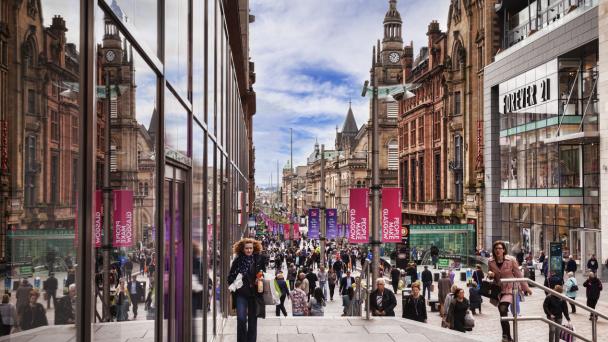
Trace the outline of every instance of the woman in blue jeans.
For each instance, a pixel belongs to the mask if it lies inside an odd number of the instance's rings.
[[[257,280],[256,276],[258,272],[262,272],[264,266],[260,253],[262,249],[262,245],[259,241],[249,238],[245,238],[240,240],[233,245],[233,253],[237,255],[231,266],[228,278],[228,283],[232,284],[240,273],[242,276],[242,285],[233,294],[234,303],[236,303],[237,321],[237,342],[256,342],[257,332],[257,308],[256,301],[257,289]]]

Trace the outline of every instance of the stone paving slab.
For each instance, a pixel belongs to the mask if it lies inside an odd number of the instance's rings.
[[[346,342],[344,341],[353,342],[394,342],[388,334],[367,334],[363,335],[343,334],[313,334],[316,342]]]

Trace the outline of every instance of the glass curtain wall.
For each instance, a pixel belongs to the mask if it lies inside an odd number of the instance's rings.
[[[209,340],[218,332],[230,307],[224,279],[232,256],[230,245],[242,232],[247,194],[247,132],[235,64],[249,62],[233,59],[226,28],[227,18],[220,0],[193,1],[123,0],[19,1],[0,0],[0,51],[0,209],[0,286],[3,296],[1,305],[14,316],[15,329],[7,341],[40,339],[92,341],[111,340],[176,341]],[[74,328],[77,319],[86,324]],[[76,285],[87,291],[79,294]]]
[[[79,0],[53,1],[44,0],[21,2],[19,7],[13,1],[3,0],[0,4],[0,23],[3,29],[0,35],[0,198],[0,282],[2,312],[13,316],[13,327],[24,338],[35,335],[38,328],[44,329],[55,326],[66,328],[66,339],[75,338],[75,313],[72,309],[76,302],[76,274],[81,261],[77,258],[80,191],[80,170],[83,151],[80,143],[82,115],[79,99],[81,54],[80,49],[80,4]]]

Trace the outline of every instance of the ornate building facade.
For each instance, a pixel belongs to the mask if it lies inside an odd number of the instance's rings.
[[[484,67],[493,61],[493,57],[500,48],[499,25],[495,9],[496,0],[452,0],[449,10],[446,38],[447,46],[444,74],[446,95],[445,102],[445,115],[448,122],[446,136],[448,172],[446,182],[446,196],[452,204],[445,209],[445,214],[454,218],[457,223],[475,224],[477,231],[477,244],[479,248],[486,247],[484,239],[484,189],[485,185],[483,152],[484,144],[484,134],[483,105],[484,93],[483,89]]]
[[[434,21],[428,25],[428,45],[421,48],[417,58],[413,58],[413,46],[406,46],[403,51],[403,76],[406,83],[416,84],[415,96],[400,102],[399,132],[400,178],[400,185],[402,189],[403,212],[404,224],[417,224],[448,223],[453,219],[444,214],[444,209],[451,204],[446,195],[447,147],[445,139],[446,123],[445,119],[443,70],[446,56],[446,34],[440,30],[438,22]]]

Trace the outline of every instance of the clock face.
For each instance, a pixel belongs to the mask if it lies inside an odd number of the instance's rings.
[[[398,53],[394,52],[393,52],[389,54],[389,59],[391,63],[397,63],[399,61],[400,57]]]
[[[116,55],[116,53],[112,50],[108,50],[106,53],[105,57],[107,61],[111,62],[115,59]]]

